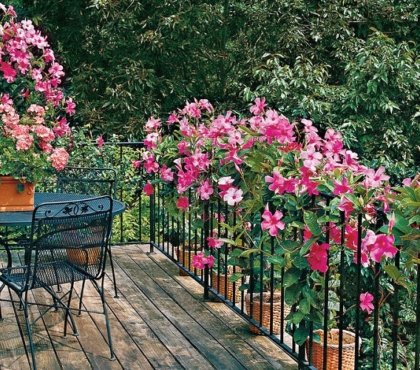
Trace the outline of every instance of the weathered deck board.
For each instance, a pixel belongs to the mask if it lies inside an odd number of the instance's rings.
[[[121,246],[113,249],[120,298],[114,298],[112,282],[107,275],[105,285],[116,360],[110,360],[104,319],[104,315],[83,313],[80,317],[73,313],[79,332],[78,338],[73,336],[69,327],[68,336],[63,338],[63,315],[61,311],[47,313],[35,326],[38,367],[42,369],[201,369],[297,369],[296,365],[267,338],[250,334],[245,321],[222,303],[202,301],[202,288],[191,278],[178,276],[178,268],[159,252],[147,255],[148,246]],[[0,369],[29,369],[14,317],[11,304],[2,302],[4,321],[0,323]],[[87,283],[84,300],[85,307],[101,310],[100,299],[93,287]],[[33,300],[40,302],[47,300],[48,294],[38,289],[33,295]],[[31,306],[31,314],[36,315],[43,311],[43,307]],[[78,295],[72,302],[72,308],[78,305]],[[7,291],[2,293],[2,298],[8,298]]]

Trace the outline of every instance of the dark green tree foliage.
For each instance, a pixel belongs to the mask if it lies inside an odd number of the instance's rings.
[[[347,144],[372,166],[386,165],[398,178],[415,171],[415,158],[419,151],[419,63],[417,57],[419,2],[412,0],[401,1],[383,0],[356,1],[352,0],[209,0],[205,1],[183,0],[21,0],[32,18],[37,19],[50,35],[50,39],[71,74],[71,85],[79,103],[79,117],[82,124],[98,132],[122,134],[126,137],[140,137],[142,125],[150,114],[166,114],[194,97],[205,97],[220,106],[241,111],[255,96],[266,96],[269,103],[290,117],[309,116],[320,128],[333,127],[343,132]]]

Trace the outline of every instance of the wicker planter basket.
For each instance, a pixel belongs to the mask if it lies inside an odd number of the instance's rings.
[[[239,301],[240,297],[240,293],[239,289],[240,283],[236,282],[234,290],[234,284],[229,280],[230,275],[220,274],[218,275],[216,271],[212,271],[212,287],[219,292],[218,293],[222,295],[228,299],[233,302],[234,291],[235,291],[235,303]],[[227,280],[227,293],[225,289],[226,285]]]
[[[193,264],[193,259],[194,255],[195,255],[201,251],[201,246],[197,245],[198,246],[192,245],[190,246],[192,247],[186,246],[182,246],[177,249],[177,258],[181,265],[182,264],[188,270],[193,272],[194,270]],[[182,276],[187,276],[190,275],[183,270],[183,269],[179,269],[179,275]]]
[[[343,331],[342,360],[341,368],[338,367],[339,363],[339,329],[333,329],[328,332],[329,334],[327,349],[327,370],[354,370],[355,362],[355,341],[356,337],[354,333],[344,330]],[[312,348],[312,353],[311,364],[318,369],[323,369],[323,330],[317,330],[313,333],[320,335],[320,342],[313,341]],[[309,340],[306,343],[306,349],[309,356]]]
[[[270,305],[271,307],[270,299],[271,295],[270,292],[263,292],[263,303],[261,309],[260,300],[260,293],[253,293],[252,312],[252,318],[258,322],[260,321],[260,313],[262,309],[262,320],[261,325],[269,330],[270,328]],[[278,335],[280,334],[281,316],[281,292],[274,292],[273,297],[273,334]],[[251,295],[248,293],[245,298],[246,308],[246,312],[251,316]],[[255,326],[251,324],[249,328],[250,332],[257,334],[262,334],[260,330]],[[284,303],[284,318],[290,313],[290,308]],[[286,324],[286,320],[284,320],[284,325],[283,330]]]
[[[66,249],[68,260],[74,264],[85,266],[93,265],[97,264],[100,257],[100,247],[92,247],[94,248],[82,249],[84,250],[78,249]]]

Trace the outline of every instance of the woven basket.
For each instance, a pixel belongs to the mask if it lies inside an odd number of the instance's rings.
[[[343,331],[342,360],[342,364],[340,368],[338,367],[339,361],[339,329],[333,329],[329,331],[330,338],[328,338],[327,351],[327,370],[354,370],[355,364],[355,341],[356,337],[354,333],[344,330]],[[312,353],[311,364],[318,369],[323,369],[323,330],[317,330],[313,333],[320,335],[320,342],[313,341],[312,348]],[[306,343],[306,350],[309,355],[309,340]]]
[[[193,259],[194,255],[195,255],[201,251],[201,246],[197,245],[198,246],[192,245],[190,246],[192,247],[187,246],[183,247],[179,247],[177,250],[177,254],[178,262],[182,265],[188,270],[193,272],[194,270],[193,264]],[[189,274],[182,269],[180,267],[179,272],[179,276],[189,276]]]
[[[281,316],[281,292],[274,292],[273,297],[273,317],[272,315],[273,323],[273,334],[278,335],[280,334]],[[270,309],[271,305],[270,301],[271,293],[269,292],[263,292],[262,317],[262,322],[259,324],[263,327],[269,330],[270,328]],[[261,310],[260,299],[260,293],[253,293],[252,312],[252,318],[258,322],[260,321],[260,314]],[[246,312],[251,316],[251,295],[248,293],[245,298],[246,306]],[[249,327],[250,332],[254,334],[263,334],[256,326],[251,324]],[[284,303],[284,318],[290,313],[290,308]],[[283,330],[286,324],[286,320],[284,320]]]
[[[84,266],[89,265],[93,265],[97,264],[100,256],[100,247],[95,247],[93,248],[87,248],[82,250],[79,248],[70,249],[66,249],[67,255],[68,260],[74,264]]]
[[[235,290],[235,303],[239,301],[240,297],[239,285],[238,281],[235,285],[235,289],[234,288],[234,284],[230,281],[229,280],[230,275],[219,274],[219,276],[216,271],[212,271],[212,287],[216,290],[223,296],[233,302],[234,290]],[[225,289],[226,287],[226,279],[227,281],[227,294]]]

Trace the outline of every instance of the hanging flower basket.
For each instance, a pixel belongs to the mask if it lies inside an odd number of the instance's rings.
[[[0,176],[0,212],[23,211],[32,211],[34,208],[34,199],[35,183],[28,183],[15,179],[10,176]]]
[[[356,338],[355,334],[349,331],[343,330],[342,357],[342,363],[339,369],[339,329],[332,329],[328,332],[327,357],[327,363],[326,370],[353,370],[355,365],[355,344]],[[323,337],[324,333],[323,330],[317,330],[313,332],[320,337],[319,341],[313,341],[312,347],[311,364],[318,369],[323,369],[323,352],[324,354],[323,345]],[[306,341],[306,348],[308,354],[309,352],[309,341]]]

